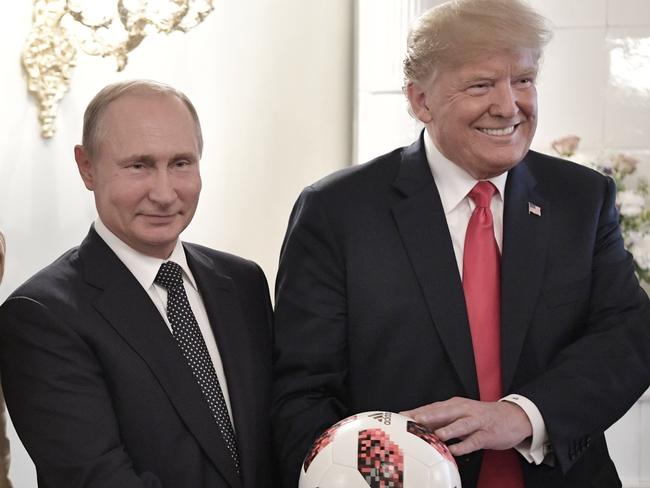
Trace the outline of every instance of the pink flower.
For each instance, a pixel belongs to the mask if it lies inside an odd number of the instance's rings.
[[[573,155],[576,151],[578,147],[580,140],[578,136],[573,135],[569,135],[556,140],[551,143],[552,148],[560,155],[564,157],[569,157]]]
[[[617,154],[613,159],[614,168],[618,171],[623,174],[631,174],[636,170],[639,160],[630,156],[623,154]]]

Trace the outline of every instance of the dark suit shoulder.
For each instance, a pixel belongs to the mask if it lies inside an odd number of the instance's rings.
[[[308,189],[326,195],[356,194],[384,190],[386,185],[391,185],[395,179],[398,172],[404,149],[403,146],[370,161],[339,170],[323,178],[309,186]]]
[[[184,242],[183,244],[193,257],[199,256],[207,260],[204,264],[211,266],[216,271],[229,275],[233,272],[252,272],[261,269],[258,264],[251,260],[226,252],[213,249],[199,244]]]
[[[39,271],[16,289],[0,307],[0,334],[6,342],[8,335],[19,337],[37,334],[31,327],[27,327],[25,323],[30,322],[40,328],[38,334],[61,334],[79,345],[78,338],[93,327],[93,322],[85,319],[88,310],[100,292],[97,288],[88,285],[84,280],[84,268],[79,255],[79,248],[75,247],[65,253],[49,265]]]
[[[603,189],[607,186],[608,177],[592,168],[564,159],[547,155],[533,151],[530,151],[525,160],[525,163],[540,185],[550,190],[554,190],[557,192],[570,192],[573,194],[580,191]]]
[[[260,266],[253,261],[236,255],[193,243],[183,243],[188,257],[188,262],[196,278],[203,277],[208,280],[216,280],[224,284],[229,280],[238,289],[245,291],[242,299],[255,301],[261,298],[266,302],[268,298],[268,286],[266,277]],[[204,274],[207,269],[208,274]]]
[[[63,254],[53,262],[36,273],[16,289],[8,298],[8,300],[20,297],[24,297],[39,301],[68,301],[73,294],[72,290],[77,288],[73,285],[81,280],[81,265],[79,259],[78,246],[69,250]]]
[[[367,220],[369,215],[378,212],[387,211],[396,192],[393,187],[395,181],[399,174],[405,148],[399,148],[365,163],[342,169],[333,173],[310,185],[302,191],[293,209],[291,219],[292,223],[301,216],[311,221],[314,217],[307,217],[314,212],[318,213],[323,212],[323,216],[337,229],[348,228],[353,229],[357,227],[359,223]]]

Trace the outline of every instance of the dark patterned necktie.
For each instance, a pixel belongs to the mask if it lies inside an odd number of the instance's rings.
[[[177,263],[169,261],[162,264],[154,281],[167,290],[167,316],[172,328],[173,334],[206,400],[231,455],[237,472],[239,473],[239,463],[236,440],[233,427],[230,420],[225,400],[210,356],[196,319],[191,309],[182,280],[182,269]]]

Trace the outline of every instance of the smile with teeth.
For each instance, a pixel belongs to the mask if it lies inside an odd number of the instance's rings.
[[[493,136],[504,136],[509,135],[513,133],[516,127],[515,125],[507,127],[498,129],[484,128],[479,128],[478,130],[488,135]]]

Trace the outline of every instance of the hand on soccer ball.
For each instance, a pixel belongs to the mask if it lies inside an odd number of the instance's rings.
[[[431,429],[442,440],[460,439],[460,442],[448,446],[453,456],[461,456],[482,449],[504,450],[516,446],[532,435],[532,428],[528,417],[520,407],[513,403],[507,401],[495,402],[483,402],[459,397],[455,397],[445,401],[432,403],[418,408],[400,413],[405,416],[409,417]]]

